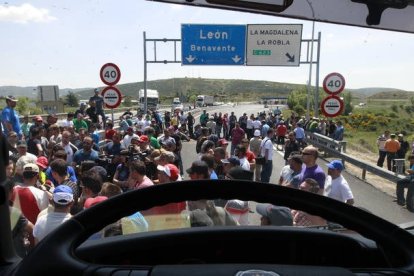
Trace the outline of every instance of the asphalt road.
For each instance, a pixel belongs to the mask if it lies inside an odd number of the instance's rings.
[[[409,222],[414,220],[414,214],[394,202],[395,197],[390,196],[363,181],[344,171],[343,174],[348,181],[353,192],[355,200],[355,206],[365,208],[365,209],[382,218],[397,224]],[[253,114],[264,110],[264,105],[240,105],[235,107],[229,106],[224,106],[209,108],[208,112],[211,114],[213,112],[225,112],[229,113],[233,110],[238,117],[244,113]],[[189,168],[191,164],[196,158],[195,145],[195,141],[183,143],[182,157],[183,156],[184,169]],[[278,183],[279,176],[281,169],[284,165],[284,161],[282,156],[282,152],[274,150],[274,155],[273,172],[271,178],[271,183]],[[328,160],[319,159],[318,164],[321,165],[327,172],[326,165]],[[257,224],[259,218],[255,213],[251,216],[253,224]],[[198,116],[196,116],[196,121],[198,124]],[[255,209],[254,204],[251,209]],[[184,176],[188,179],[187,175]]]

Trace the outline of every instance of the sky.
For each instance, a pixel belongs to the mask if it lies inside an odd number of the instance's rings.
[[[146,32],[146,38],[156,38],[181,39],[181,24],[303,24],[302,39],[310,39],[312,34],[312,22],[244,13],[190,7],[137,0],[77,0],[38,0],[29,2],[21,1],[11,1],[0,3],[0,32],[2,36],[0,44],[0,86],[24,86],[57,85],[61,88],[69,88],[100,87],[104,86],[98,74],[102,65],[109,62],[117,64],[121,71],[120,83],[141,82],[144,78],[143,32]],[[414,91],[413,64],[414,35],[353,27],[315,23],[315,36],[321,31],[321,41],[319,85],[322,86],[323,77],[332,72],[340,72],[346,79],[346,88],[386,87]],[[309,80],[309,65],[302,63],[299,67],[247,66],[183,66],[179,64],[147,64],[147,80],[177,78],[214,78],[260,80],[304,84]],[[174,59],[173,45],[168,43],[157,47],[157,59]],[[153,44],[147,43],[147,54],[149,59],[153,58]],[[313,66],[311,84],[315,84],[315,66]],[[177,59],[181,59],[180,45],[177,46]]]

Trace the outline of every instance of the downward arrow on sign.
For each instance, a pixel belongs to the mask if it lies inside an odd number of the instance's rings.
[[[238,63],[241,59],[237,54],[236,56],[231,59],[236,63]]]
[[[186,57],[186,60],[190,63],[191,63],[195,60],[195,56],[194,58],[191,54],[190,56]]]
[[[288,58],[288,62],[295,62],[295,55],[292,56],[288,53],[286,53],[286,55]]]

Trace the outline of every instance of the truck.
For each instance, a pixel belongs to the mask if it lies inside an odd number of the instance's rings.
[[[177,110],[182,111],[184,107],[183,106],[183,105],[180,100],[181,99],[177,97],[173,99],[172,106],[172,112],[176,111]]]
[[[214,102],[214,96],[204,95],[198,95],[196,101],[196,105],[200,107],[209,106],[213,106]]]
[[[157,90],[147,89],[147,110],[158,110],[159,106],[159,93]],[[140,89],[138,94],[138,100],[139,110],[144,111],[145,107],[145,98],[144,89]]]

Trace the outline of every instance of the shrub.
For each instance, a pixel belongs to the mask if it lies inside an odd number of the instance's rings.
[[[296,113],[300,116],[304,114],[305,112],[304,108],[300,105],[296,105],[294,108],[295,113]]]
[[[388,116],[392,118],[398,118],[398,115],[394,112],[390,112]]]

